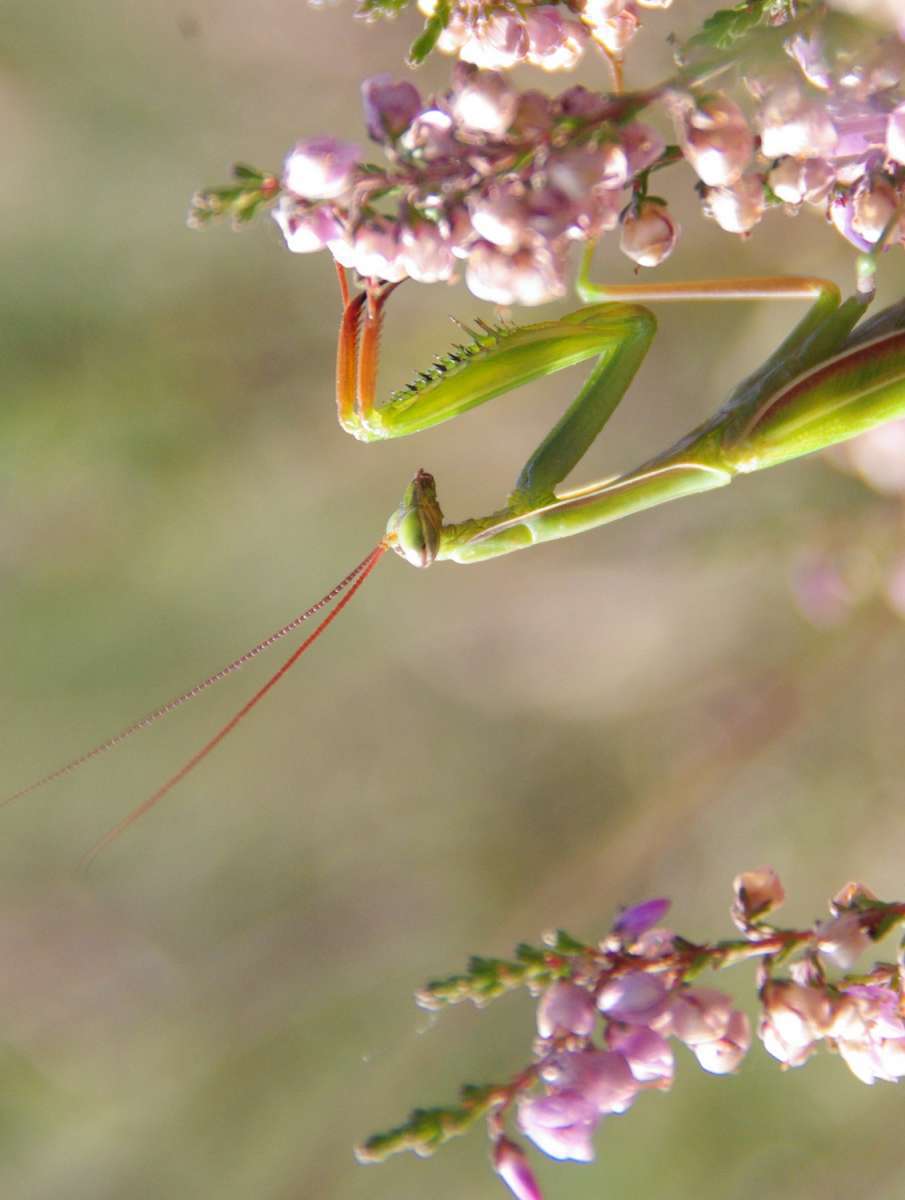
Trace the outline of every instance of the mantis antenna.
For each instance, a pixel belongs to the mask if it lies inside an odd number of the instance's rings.
[[[383,539],[374,549],[316,603],[224,667],[129,725],[110,738],[1,800],[0,805],[9,804],[73,772],[83,765],[117,746],[139,731],[148,727],[244,666],[325,608],[329,610],[313,631],[274,674],[228,722],[167,781],[104,836],[82,860],[85,866],[103,849],[148,811],[207,757],[292,667],[348,604],[376,566],[388,546]]]

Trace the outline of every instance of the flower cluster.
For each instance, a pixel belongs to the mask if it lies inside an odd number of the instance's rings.
[[[704,1070],[721,1076],[735,1072],[750,1047],[751,1029],[748,1017],[723,992],[693,983],[703,968],[719,969],[750,959],[758,960],[759,1035],[767,1051],[787,1068],[802,1066],[821,1043],[837,1052],[855,1076],[868,1084],[905,1078],[905,1031],[902,965],[878,961],[866,974],[846,975],[868,948],[905,919],[905,904],[882,902],[860,884],[847,884],[830,902],[830,917],[805,930],[781,930],[766,920],[785,898],[783,888],[773,869],[764,866],[735,878],[732,917],[742,937],[700,945],[659,925],[670,905],[666,899],[651,900],[622,911],[603,940],[589,945],[562,931],[546,936],[544,947],[518,946],[515,961],[473,958],[466,973],[428,984],[417,996],[419,1004],[432,1009],[468,999],[480,1006],[514,988],[525,986],[538,996],[533,1060],[507,1083],[464,1087],[459,1107],[415,1110],[402,1126],[370,1138],[356,1151],[362,1162],[375,1162],[406,1148],[424,1156],[486,1117],[495,1170],[518,1200],[541,1200],[541,1193],[524,1149],[505,1127],[508,1115],[535,1147],[553,1159],[589,1162],[594,1158],[593,1136],[602,1118],[626,1113],[642,1091],[670,1089],[676,1072],[671,1038],[687,1047]]]
[[[714,16],[685,50],[676,76],[644,92],[608,94],[574,86],[551,97],[535,89],[519,90],[502,71],[518,62],[567,71],[590,39],[618,57],[639,22],[639,7],[667,7],[656,0],[576,0],[570,5],[519,5],[421,0],[440,46],[458,56],[449,90],[425,99],[411,82],[380,74],[362,86],[366,131],[385,153],[386,165],[372,164],[360,145],[331,136],[306,137],[289,152],[280,178],[262,175],[267,190],[215,189],[196,198],[195,221],[230,210],[244,219],[262,203],[276,202],[273,214],[291,251],[306,252],[324,248],[367,281],[452,281],[460,269],[472,294],[494,303],[532,305],[558,298],[567,290],[570,248],[621,227],[620,247],[640,267],[658,266],[674,250],[679,230],[663,199],[648,194],[651,173],[684,161],[693,171],[705,214],[730,233],[747,236],[772,207],[794,214],[809,206],[823,210],[843,235],[864,254],[905,241],[905,48],[898,35],[869,35],[816,4],[755,0]],[[678,146],[667,146],[659,131],[638,117],[657,107],[672,121]],[[745,53],[745,36],[757,30],[757,52]]]
[[[364,163],[360,147],[330,137],[300,141],[286,159],[282,193],[274,215],[291,250],[305,252],[327,247],[337,261],[365,278],[395,281],[408,277],[423,282],[449,281],[460,263],[472,293],[497,304],[536,304],[565,294],[568,250],[572,242],[590,239],[616,226],[623,214],[623,245],[635,260],[649,265],[663,260],[674,246],[677,231],[664,206],[649,201],[631,207],[628,186],[645,174],[664,153],[664,141],[650,126],[634,120],[618,123],[626,105],[575,86],[551,99],[536,91],[517,91],[504,75],[458,63],[449,92],[424,100],[413,84],[379,76],[365,81],[362,91],[368,133],[384,147],[390,166],[382,170]]]
[[[475,0],[459,0],[451,5],[448,17],[436,43],[438,50],[485,69],[506,70],[518,64],[529,64],[547,71],[567,71],[575,67],[588,42],[596,44],[608,55],[617,58],[622,55],[641,26],[641,9],[669,9],[673,0],[572,0],[564,4],[521,4]],[[428,19],[437,19],[438,0],[418,0],[418,8]]]

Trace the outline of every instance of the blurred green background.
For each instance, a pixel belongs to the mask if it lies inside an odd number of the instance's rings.
[[[299,668],[208,764],[84,874],[78,857],[218,727],[267,673],[260,662],[124,748],[0,813],[0,1195],[11,1200],[218,1197],[480,1200],[501,1196],[479,1132],[426,1163],[402,1156],[378,1168],[355,1165],[353,1141],[399,1120],[412,1104],[451,1101],[459,1081],[504,1078],[528,1057],[533,1007],[525,996],[428,1019],[410,1000],[420,982],[560,924],[590,938],[604,932],[617,905],[667,892],[679,931],[700,938],[727,934],[730,880],[738,870],[770,861],[787,883],[789,922],[817,917],[827,896],[850,877],[902,899],[905,626],[876,600],[826,629],[803,619],[789,583],[803,555],[831,543],[876,575],[873,541],[897,542],[899,509],[814,459],[589,535],[475,567],[416,572],[393,557]],[[398,68],[417,19],[366,27],[345,7],[313,10],[299,0],[3,2],[0,32],[0,305],[0,627],[4,789],[13,790],[205,675],[318,597],[372,546],[415,468],[433,470],[451,519],[494,508],[581,376],[572,372],[410,441],[365,448],[338,431],[331,393],[338,301],[327,256],[292,257],[266,219],[243,233],[187,231],[183,217],[194,188],[223,180],[236,158],[274,169],[296,138],[323,131],[360,137],[357,88],[362,75]],[[683,1053],[674,1090],[604,1124],[594,1167],[538,1165],[550,1198],[648,1195],[680,1200],[901,1195],[901,1093],[884,1084],[868,1090],[826,1054],[786,1077],[757,1045],[736,1080],[708,1077]],[[782,337],[795,313],[787,306],[663,308],[659,341],[584,478],[639,461],[696,422]],[[773,215],[744,243],[701,221],[687,175],[665,184],[687,231],[664,276],[816,270],[848,283],[851,254],[819,218]],[[384,347],[384,386],[398,384],[454,338],[448,316],[491,315],[462,288],[408,286],[393,301]],[[639,85],[668,70],[665,32],[689,30],[704,5],[652,15],[628,70]],[[901,250],[882,264],[884,299],[902,294]],[[423,90],[443,86],[449,63],[434,60],[419,75]],[[630,266],[610,245],[600,270],[627,280]],[[751,1003],[750,971],[725,980]],[[588,61],[580,78],[604,87],[601,63]]]

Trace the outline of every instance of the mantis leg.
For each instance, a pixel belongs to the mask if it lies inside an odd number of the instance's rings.
[[[441,527],[436,556],[466,563],[500,555],[540,542],[580,533],[664,502],[728,484],[738,474],[767,468],[848,439],[886,421],[905,416],[905,305],[899,304],[879,315],[872,324],[873,337],[854,337],[838,352],[769,395],[750,395],[744,404],[728,405],[671,449],[624,476],[560,494],[556,499],[527,512],[503,512],[481,519]]]

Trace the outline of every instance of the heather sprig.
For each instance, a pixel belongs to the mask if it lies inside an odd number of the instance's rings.
[[[539,45],[565,70],[583,43],[592,11],[603,22],[633,22],[638,9],[633,0],[585,0],[573,11],[561,6],[473,6],[430,7],[431,21],[446,13],[439,42],[458,56],[448,90],[425,98],[412,82],[381,75],[364,80],[362,94],[366,131],[386,160],[374,163],[359,144],[330,135],[305,136],[289,153],[279,176],[241,167],[233,184],[200,193],[192,206],[193,225],[223,214],[244,222],[268,204],[290,250],[305,253],[323,248],[366,281],[450,282],[462,274],[472,294],[498,305],[534,305],[564,296],[569,284],[572,248],[620,229],[620,248],[638,266],[656,267],[672,253],[681,234],[664,198],[648,196],[650,173],[683,165],[701,199],[701,212],[728,232],[747,237],[772,209],[791,215],[816,207],[860,253],[905,242],[905,46],[896,34],[878,34],[817,4],[758,0],[715,14],[679,53],[675,76],[641,92],[605,92],[574,85],[552,95],[515,86],[504,69],[523,59],[544,66]],[[671,121],[677,145],[670,145],[649,118]],[[513,22],[547,31],[519,39],[508,26]]]
[[[895,962],[878,961],[864,970],[853,969],[872,945],[905,921],[905,903],[882,902],[861,884],[849,883],[829,901],[829,917],[802,929],[782,929],[771,918],[784,899],[783,886],[772,868],[762,867],[736,877],[731,917],[742,936],[714,942],[691,941],[660,925],[670,903],[662,897],[623,910],[601,940],[587,943],[561,930],[544,937],[542,946],[518,945],[513,960],[473,957],[464,973],[430,983],[416,993],[416,1003],[431,1010],[468,999],[480,1007],[508,991],[524,986],[538,1001],[531,1059],[503,1082],[463,1086],[456,1106],[414,1110],[400,1126],[368,1138],[356,1151],[359,1160],[370,1164],[407,1149],[425,1157],[484,1118],[491,1142],[493,1168],[519,1200],[542,1200],[524,1148],[510,1130],[513,1125],[534,1147],[553,1159],[589,1162],[594,1158],[593,1136],[603,1118],[625,1114],[643,1091],[669,1091],[675,1077],[674,1041],[686,1045],[706,1072],[723,1076],[737,1071],[751,1043],[751,1020],[724,992],[696,983],[699,974],[756,959],[757,1032],[766,1050],[785,1068],[802,1066],[821,1044],[838,1053],[855,1076],[868,1084],[905,1078],[905,953]]]

